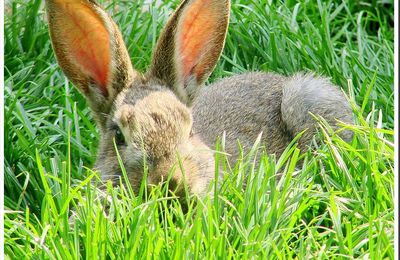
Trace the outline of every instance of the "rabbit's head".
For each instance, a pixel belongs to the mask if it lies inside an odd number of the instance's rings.
[[[222,51],[226,34],[229,16],[229,0],[184,0],[170,18],[159,39],[155,49],[149,71],[143,75],[134,70],[127,51],[118,28],[109,16],[92,0],[46,0],[51,39],[58,63],[68,77],[86,98],[99,128],[101,138],[96,167],[100,172],[104,180],[116,180],[121,174],[121,167],[118,158],[121,158],[131,184],[136,192],[139,188],[143,179],[144,167],[148,166],[147,183],[156,184],[171,177],[171,183],[181,187],[184,179],[192,193],[203,194],[214,175],[213,153],[192,130],[192,115],[189,107],[199,88],[211,73]]]

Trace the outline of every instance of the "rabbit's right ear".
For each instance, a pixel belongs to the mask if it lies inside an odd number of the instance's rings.
[[[112,103],[115,97],[120,91],[131,83],[136,74],[132,67],[130,59],[120,33],[117,27],[110,17],[92,0],[46,0],[50,34],[53,46],[59,65],[67,76],[78,88],[85,96],[91,107],[97,120],[102,124],[105,122],[104,115],[108,114]]]
[[[230,4],[230,0],[184,0],[169,20],[160,37],[153,55],[153,59],[150,71],[150,77],[160,80],[164,84],[171,88],[180,99],[186,104],[190,104],[198,89],[210,75],[214,68],[221,54],[225,41],[229,20]]]

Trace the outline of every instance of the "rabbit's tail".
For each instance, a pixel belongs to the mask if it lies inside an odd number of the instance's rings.
[[[339,121],[350,124],[353,123],[352,109],[348,101],[340,89],[331,84],[329,80],[325,78],[318,77],[312,74],[297,74],[286,82],[283,87],[282,101],[281,108],[282,118],[289,132],[294,137],[306,129],[299,141],[299,145],[302,150],[306,149],[317,129],[317,123],[315,119],[310,113],[324,118],[334,130],[339,128],[337,124]],[[340,132],[340,135],[345,141],[350,142],[352,138],[352,131],[345,130]]]

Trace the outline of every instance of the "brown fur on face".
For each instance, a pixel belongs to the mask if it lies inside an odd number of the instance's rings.
[[[176,188],[172,185],[183,187],[183,182],[189,183],[189,191],[198,194],[204,194],[214,175],[214,169],[213,152],[196,136],[191,136],[192,118],[190,110],[178,100],[174,94],[166,88],[161,86],[133,86],[119,94],[115,101],[108,124],[108,134],[102,136],[99,158],[95,167],[103,172],[110,172],[112,176],[103,174],[105,180],[115,180],[122,174],[114,148],[115,130],[121,130],[125,138],[124,144],[119,144],[118,149],[129,177],[132,186],[137,193],[142,180],[145,161],[149,168],[147,183],[153,185],[167,180],[171,169],[176,168],[169,187]]]
[[[174,94],[169,91],[153,91],[143,98],[132,104],[123,103],[120,99],[125,99],[125,96],[117,97],[114,115],[114,121],[117,122],[120,128],[123,132],[128,144],[132,144],[138,149],[143,147],[149,157],[153,160],[160,160],[164,158],[173,156],[179,145],[189,138],[189,134],[192,126],[192,120],[190,112],[186,107],[178,101]]]

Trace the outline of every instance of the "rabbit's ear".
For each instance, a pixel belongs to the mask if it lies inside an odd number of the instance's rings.
[[[184,0],[169,20],[161,35],[154,53],[150,72],[150,76],[155,78],[172,88],[183,102],[190,104],[199,87],[209,76],[213,70],[221,54],[224,44],[229,20],[230,0]]]
[[[59,65],[68,77],[79,89],[86,97],[95,113],[99,114],[108,113],[112,102],[116,95],[125,87],[131,83],[136,73],[132,67],[130,59],[118,28],[108,15],[92,0],[46,0],[46,4],[48,15],[50,33],[53,46]]]

